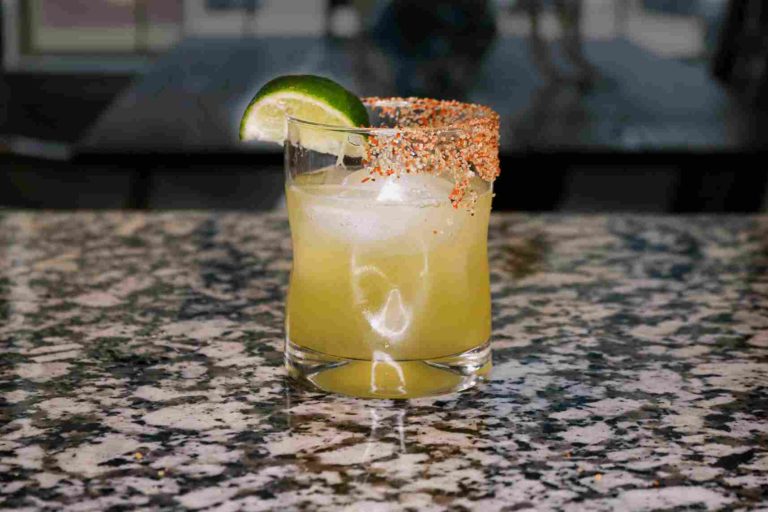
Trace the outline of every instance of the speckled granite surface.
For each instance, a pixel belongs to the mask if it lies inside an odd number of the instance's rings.
[[[281,363],[282,299],[291,261],[287,224],[283,217],[234,214],[5,214],[0,222],[0,509],[100,510],[140,508],[234,510],[348,509],[353,510],[728,510],[767,507],[768,490],[768,217],[685,218],[573,216],[495,216],[491,231],[490,253],[493,276],[495,369],[491,383],[463,394],[407,402],[361,401],[298,390],[285,380]]]

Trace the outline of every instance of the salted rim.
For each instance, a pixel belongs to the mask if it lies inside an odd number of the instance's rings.
[[[498,114],[491,108],[480,104],[466,103],[453,100],[442,100],[413,97],[365,97],[360,99],[366,107],[381,108],[408,108],[412,111],[419,109],[425,111],[436,111],[441,108],[454,111],[458,115],[463,113],[467,116],[460,121],[441,126],[405,126],[383,127],[353,127],[315,122],[287,115],[288,121],[338,132],[366,134],[392,135],[398,132],[408,131],[429,132],[441,132],[463,130],[469,129],[488,122],[497,123],[499,119]]]
[[[499,174],[499,115],[490,108],[482,105],[454,101],[423,98],[368,97],[361,100],[369,108],[378,110],[380,116],[391,121],[394,126],[380,127],[347,127],[303,120],[289,116],[287,121],[314,128],[335,132],[364,136],[367,141],[363,165],[370,170],[371,179],[404,173],[449,173],[453,176],[454,188],[449,196],[454,207],[464,206],[473,209],[478,197],[470,185],[470,180],[476,176],[491,184]]]

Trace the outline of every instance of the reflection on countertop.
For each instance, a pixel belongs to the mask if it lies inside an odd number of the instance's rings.
[[[696,507],[709,510],[759,507],[768,489],[768,426],[765,421],[768,367],[768,217],[537,216],[496,214],[492,221],[489,248],[494,308],[494,370],[491,381],[477,390],[450,396],[408,401],[366,401],[299,390],[284,378],[281,353],[284,292],[291,263],[287,221],[282,215],[187,213],[2,213],[0,219],[0,507],[81,510],[151,507],[224,510],[333,509],[353,504],[373,510],[514,509],[642,510]]]

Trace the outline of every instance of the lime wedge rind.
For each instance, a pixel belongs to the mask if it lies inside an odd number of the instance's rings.
[[[283,144],[287,136],[287,118],[292,117],[312,123],[349,128],[368,126],[368,113],[359,98],[338,84],[328,79],[311,75],[289,75],[274,79],[263,86],[257,93],[246,108],[241,121],[239,133],[241,140],[262,140]],[[300,144],[309,149],[325,153],[338,154],[349,146],[346,134],[309,126],[302,133]]]

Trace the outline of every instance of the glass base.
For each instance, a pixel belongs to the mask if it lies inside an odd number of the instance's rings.
[[[291,377],[324,391],[364,398],[404,399],[445,394],[469,388],[488,378],[492,366],[490,345],[489,341],[476,348],[459,354],[427,360],[395,360],[384,353],[372,360],[350,359],[321,353],[286,341],[285,364]]]

